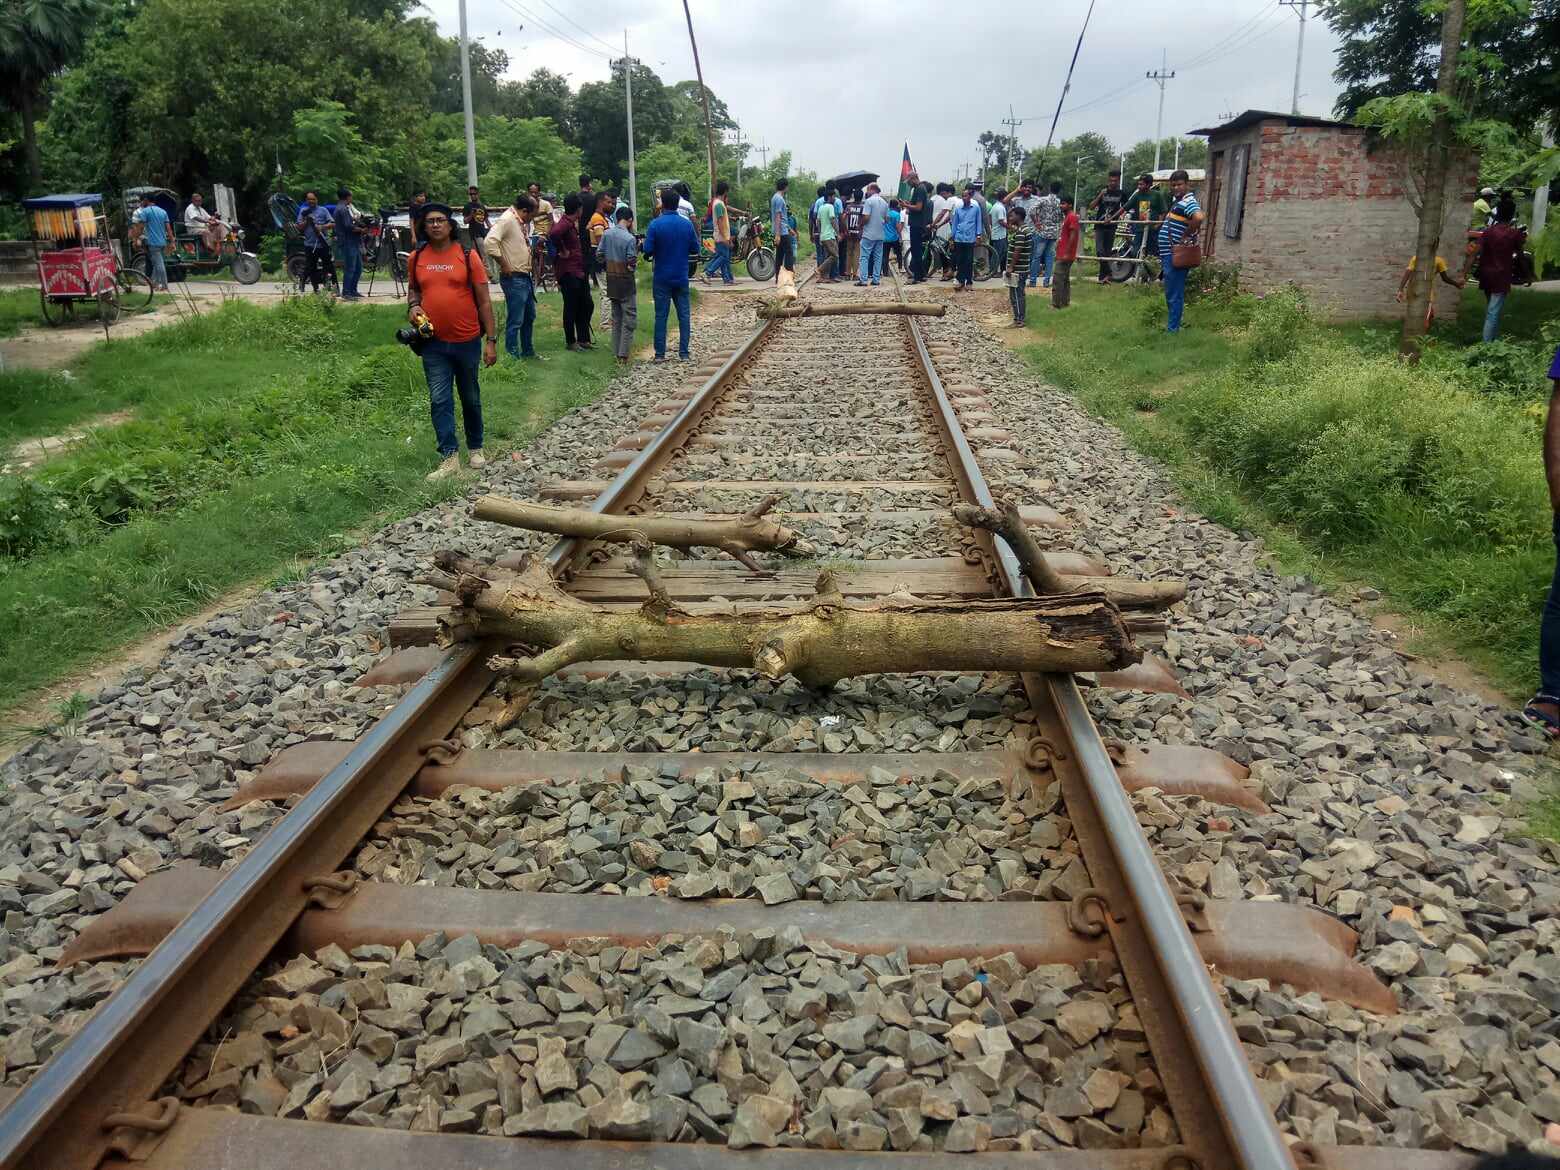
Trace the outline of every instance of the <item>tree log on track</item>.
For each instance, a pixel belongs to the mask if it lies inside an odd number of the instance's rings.
[[[1187,590],[1185,581],[1145,581],[1119,580],[1107,577],[1069,578],[1057,573],[1048,563],[1042,550],[1024,522],[1016,504],[1009,500],[996,502],[994,509],[960,503],[953,508],[953,516],[959,524],[988,531],[1002,538],[1012,550],[1027,578],[1037,594],[1044,596],[1062,595],[1083,588],[1098,589],[1113,604],[1124,609],[1163,609],[1184,599]]]
[[[904,303],[885,301],[851,302],[805,302],[781,298],[761,298],[758,303],[757,315],[760,320],[817,316],[868,315],[925,316],[940,317],[946,315],[946,305],[938,303]]]
[[[669,602],[644,549],[638,557],[651,597],[639,611],[605,611],[562,592],[539,561],[515,573],[444,551],[435,557],[441,571],[423,582],[454,592],[460,601],[440,622],[444,645],[478,636],[508,639],[536,651],[524,657],[494,657],[489,668],[522,681],[536,681],[577,662],[629,658],[652,661],[691,661],[713,666],[755,669],[771,679],[790,673],[807,685],[821,688],[857,674],[935,671],[1097,671],[1119,669],[1141,658],[1120,612],[1097,590],[1074,591],[1062,597],[966,600],[881,600],[868,604],[847,604],[829,572],[821,574],[810,609],[735,615],[687,614]]]
[[[587,510],[543,505],[496,496],[481,497],[473,506],[473,517],[529,530],[610,543],[652,543],[676,548],[709,547],[726,552],[755,573],[763,568],[750,556],[753,550],[771,551],[797,557],[815,556],[816,550],[793,530],[765,517],[781,497],[775,493],[741,516],[708,519],[610,515]]]

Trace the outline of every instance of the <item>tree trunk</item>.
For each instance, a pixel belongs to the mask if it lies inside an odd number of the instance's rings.
[[[735,615],[690,615],[672,606],[645,555],[639,560],[651,597],[639,611],[603,610],[561,592],[542,566],[516,574],[443,552],[435,558],[443,572],[424,579],[424,583],[454,591],[460,600],[439,623],[444,644],[480,637],[508,639],[539,650],[527,657],[494,657],[491,669],[523,681],[537,681],[575,662],[629,658],[652,661],[691,661],[713,666],[755,669],[772,679],[790,673],[809,686],[822,687],[859,674],[934,671],[1082,672],[1120,669],[1142,658],[1120,613],[1097,591],[1079,591],[1055,598],[893,602],[847,605],[829,573],[821,574],[811,609]]]
[[[706,519],[608,515],[587,510],[528,503],[496,496],[483,497],[473,506],[473,517],[529,530],[610,543],[649,543],[679,548],[708,547],[722,550],[756,572],[762,568],[749,554],[753,550],[773,551],[800,558],[814,555],[816,550],[794,531],[764,517],[780,497],[772,494],[742,516]]]
[[[1399,351],[1412,360],[1418,360],[1420,340],[1427,331],[1427,309],[1435,293],[1436,269],[1435,260],[1440,242],[1452,142],[1451,115],[1444,105],[1435,115],[1428,147],[1416,245],[1416,267],[1409,284]],[[1436,93],[1444,103],[1451,103],[1455,97],[1456,70],[1461,47],[1466,13],[1466,0],[1448,0],[1443,16],[1441,50]]]
[[[40,188],[42,183],[41,161],[36,132],[35,95],[30,85],[23,83],[20,91],[19,112],[22,124],[25,157],[27,165],[29,182],[33,194],[41,194]]]
[[[788,318],[813,316],[860,315],[887,315],[943,317],[946,313],[946,306],[942,304],[883,302],[799,302],[786,299],[760,298],[757,315],[761,319]]]

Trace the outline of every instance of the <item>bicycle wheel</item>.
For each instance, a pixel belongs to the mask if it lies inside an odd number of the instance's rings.
[[[100,322],[106,326],[114,323],[120,317],[121,305],[117,283],[110,285],[102,291],[98,293],[95,301]]]
[[[301,255],[296,254],[286,258],[285,269],[288,276],[292,281],[297,282],[301,281],[305,270],[305,258]]]
[[[123,268],[116,272],[116,281],[121,309],[126,312],[135,313],[148,310],[152,304],[155,294],[150,277],[138,268]]]
[[[774,252],[766,247],[761,247],[753,250],[746,258],[745,265],[749,277],[758,282],[766,282],[772,279],[774,275],[776,261]]]

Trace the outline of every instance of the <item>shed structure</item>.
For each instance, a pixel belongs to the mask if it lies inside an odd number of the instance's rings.
[[[1240,265],[1240,287],[1257,294],[1292,282],[1308,292],[1321,315],[1334,320],[1384,317],[1402,313],[1394,298],[1403,270],[1415,250],[1418,222],[1410,197],[1410,177],[1401,151],[1380,141],[1365,127],[1322,118],[1249,110],[1225,124],[1189,132],[1209,138],[1208,177],[1205,198],[1204,256],[1209,262]],[[1461,269],[1478,159],[1470,152],[1456,158],[1449,174],[1440,254],[1456,275]],[[1437,316],[1456,315],[1458,291],[1437,280],[1434,284]]]

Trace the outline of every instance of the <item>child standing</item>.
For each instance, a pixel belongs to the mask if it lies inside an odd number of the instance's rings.
[[[1009,209],[1008,219],[1006,281],[1008,288],[1013,316],[1011,327],[1024,327],[1026,314],[1026,282],[1033,243],[1033,231],[1026,221],[1026,212],[1024,208],[1016,205]]]

